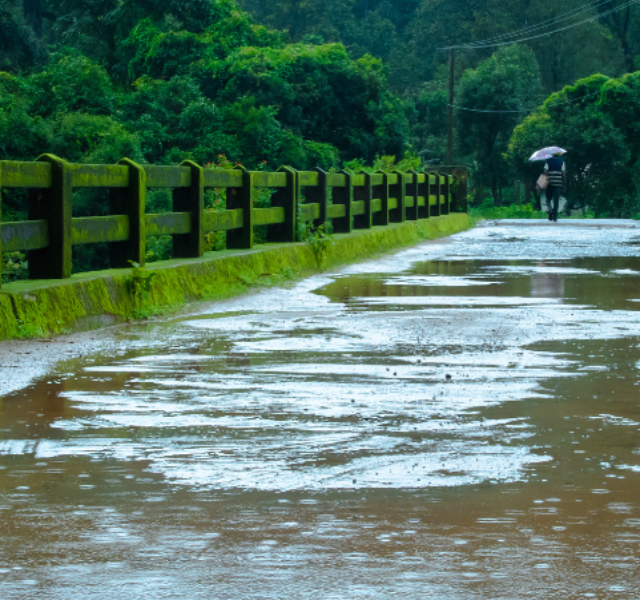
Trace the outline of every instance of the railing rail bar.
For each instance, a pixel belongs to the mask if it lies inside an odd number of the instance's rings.
[[[208,232],[229,232],[228,248],[250,248],[253,244],[252,232],[255,226],[267,227],[269,241],[294,242],[297,221],[320,225],[335,220],[335,227],[342,232],[379,225],[446,215],[455,210],[466,212],[466,181],[468,174],[466,167],[447,167],[446,172],[375,173],[326,173],[322,170],[300,171],[284,168],[274,172],[202,168],[189,160],[178,166],[156,165],[138,165],[126,159],[115,165],[70,164],[52,155],[44,155],[36,162],[0,161],[0,210],[3,188],[29,190],[29,221],[0,223],[0,252],[26,251],[39,265],[32,276],[52,278],[70,276],[70,247],[84,244],[109,243],[110,259],[122,265],[132,261],[144,263],[146,237],[173,235],[175,255],[187,258],[201,256],[204,251],[203,235]],[[79,188],[102,188],[110,191],[110,216],[71,218],[72,191]],[[147,189],[173,189],[175,211],[159,214],[143,214]],[[227,210],[215,211],[205,209],[204,198],[207,189],[227,190]],[[271,208],[254,208],[252,189],[274,189]],[[64,211],[62,221],[55,215],[58,209]],[[299,203],[303,194],[309,203]]]

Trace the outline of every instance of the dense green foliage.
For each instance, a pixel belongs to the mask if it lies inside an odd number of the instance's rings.
[[[601,15],[596,19],[549,37],[537,37],[538,29],[511,37],[508,33],[584,6],[584,0],[516,0],[510,3],[494,0],[169,0],[0,0],[0,159],[31,160],[46,151],[76,162],[112,163],[125,156],[142,163],[171,164],[190,158],[202,164],[220,163],[267,169],[279,166],[365,169],[365,163],[380,168],[403,168],[384,157],[408,155],[406,165],[417,166],[416,155],[435,165],[445,160],[448,104],[449,53],[439,49],[452,44],[477,44],[457,53],[455,68],[455,161],[472,167],[472,196],[479,205],[489,196],[497,207],[517,197],[526,202],[542,165],[527,162],[529,152],[551,143],[568,147],[572,201],[601,215],[631,216],[639,212],[635,179],[639,155],[636,68],[640,51],[639,7],[629,6],[611,13],[623,0],[593,4],[556,27]],[[79,191],[73,214],[106,214],[105,193]],[[5,219],[24,218],[24,194],[3,192]],[[75,260],[79,269],[97,268],[104,259],[104,249],[89,254],[80,248]],[[147,210],[169,210],[172,197],[167,192],[149,191]],[[155,257],[166,257],[170,251],[170,240],[160,239],[150,245]],[[524,184],[525,196],[513,193],[515,181]],[[504,46],[478,43],[489,38]],[[224,206],[221,196],[210,208]],[[212,249],[224,243],[212,238]],[[511,41],[525,37],[519,46]]]
[[[203,0],[187,3],[137,0],[81,2],[70,0],[48,7],[56,16],[43,40],[51,40],[47,51],[9,0],[0,0],[1,27],[10,32],[19,25],[16,40],[7,42],[9,50],[0,54],[5,73],[0,74],[0,158],[32,159],[46,149],[72,161],[108,162],[125,155],[142,162],[171,163],[190,158],[203,163],[212,162],[220,153],[251,167],[266,160],[270,165],[291,164],[299,168],[318,165],[330,168],[341,158],[373,158],[375,154],[404,152],[409,127],[403,102],[389,91],[382,62],[367,56],[354,61],[340,44],[318,46],[285,43],[282,35],[257,25],[230,0]]]
[[[508,46],[500,49],[476,69],[469,69],[464,75],[460,83],[460,103],[471,110],[460,111],[458,121],[459,125],[460,147],[467,155],[478,149],[477,160],[476,186],[490,186],[495,202],[502,204],[502,189],[509,184],[509,170],[504,156],[513,128],[523,116],[518,112],[504,112],[488,113],[471,111],[480,110],[517,111],[528,105],[540,92],[540,70],[534,55],[530,49],[519,46]]]
[[[436,49],[450,44],[471,43],[502,35],[550,19],[557,15],[585,6],[584,0],[514,0],[510,2],[490,0],[240,0],[240,4],[256,17],[258,21],[282,31],[287,29],[293,41],[305,40],[344,43],[356,58],[367,53],[385,60],[390,65],[392,82],[400,89],[418,88],[426,81],[439,78],[441,67],[448,57]],[[606,14],[612,8],[624,5],[624,0],[594,3],[574,19],[559,23],[558,28],[601,14],[604,18],[565,31],[560,35],[527,40],[540,64],[544,65],[543,77],[545,88],[552,91],[599,70],[615,76],[621,68],[633,72],[635,58],[640,52],[640,32],[637,27],[640,14],[635,7],[628,6],[620,12]],[[480,48],[461,57],[460,74],[469,66],[474,67],[494,51],[490,48]],[[534,30],[529,35],[516,37],[534,37],[545,30]],[[497,41],[508,41],[513,38],[507,37]]]
[[[373,160],[377,154],[402,154],[408,147],[409,122],[405,102],[390,91],[383,62],[370,56],[352,58],[342,44],[313,45],[291,42],[287,35],[259,25],[232,0],[61,0],[0,0],[0,159],[31,160],[48,151],[72,162],[113,163],[126,156],[140,163],[174,164],[190,158],[201,164],[242,164],[249,168],[274,169],[285,164],[301,169],[318,166],[330,169],[349,159]],[[105,191],[78,190],[74,199],[74,216],[106,214],[108,203]],[[105,267],[106,247],[74,248],[74,264],[77,271]],[[4,191],[3,219],[25,219],[25,194]],[[148,195],[148,211],[171,210],[170,193],[152,190]],[[171,240],[161,239],[150,242],[150,258],[166,258],[171,252]],[[222,247],[224,240],[211,240],[211,248]]]
[[[543,169],[541,165],[507,159],[506,152],[514,127],[550,94],[598,72],[615,79],[640,67],[640,9],[617,0],[587,4],[582,0],[517,0],[507,3],[496,0],[326,0],[310,2],[293,0],[239,0],[260,22],[289,32],[293,41],[343,42],[355,58],[367,53],[386,61],[391,85],[407,101],[411,128],[408,140],[415,152],[421,152],[429,161],[444,159],[449,53],[438,49],[454,44],[477,44],[456,54],[456,159],[472,166],[474,173],[473,195],[480,204],[490,194],[497,207],[504,202],[504,189],[512,186],[515,177],[526,183],[527,191]],[[594,206],[598,215],[631,215],[635,209],[635,189],[630,179],[636,160],[632,154],[627,161],[624,148],[618,148],[615,178],[616,193]],[[571,120],[575,132],[584,127],[594,136],[590,142],[595,152],[601,135],[603,154],[616,143],[616,130],[625,135],[628,144],[632,137],[617,125],[612,130],[602,113],[587,115],[571,108],[549,118]],[[579,175],[584,156],[569,157],[573,194],[578,204],[593,203],[591,188]],[[536,149],[563,140],[577,152],[582,143],[570,143],[566,131],[559,136],[547,135],[554,130],[547,128],[538,136]],[[613,175],[612,163],[603,157],[593,169]],[[571,11],[576,11],[563,20],[544,28],[535,25]],[[458,107],[480,110],[515,111],[510,113],[475,113]],[[520,38],[526,48],[515,49],[508,44]],[[528,26],[532,29],[512,36],[508,34]],[[564,28],[553,36],[541,35],[549,31]],[[591,19],[577,27],[571,25]],[[502,47],[481,41],[490,40]]]
[[[509,148],[509,158],[515,171],[524,179],[537,177],[541,165],[528,162],[528,157],[538,148],[552,143],[568,150],[569,193],[573,205],[585,209],[588,205],[597,216],[631,217],[640,212],[639,162],[640,152],[639,122],[640,114],[640,71],[614,80],[599,74],[582,80],[553,95],[533,114],[515,129]]]

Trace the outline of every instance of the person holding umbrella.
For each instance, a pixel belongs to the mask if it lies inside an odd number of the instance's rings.
[[[545,160],[544,175],[539,179],[538,184],[541,189],[545,189],[547,204],[549,221],[557,222],[557,217],[559,208],[560,198],[563,192],[566,192],[567,186],[566,164],[562,156],[567,152],[560,147],[549,147],[535,152],[530,159],[532,161]]]

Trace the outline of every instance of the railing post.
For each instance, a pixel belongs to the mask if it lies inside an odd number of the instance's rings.
[[[397,207],[389,212],[389,220],[393,223],[403,223],[406,219],[406,212],[405,195],[406,193],[403,173],[396,173],[397,178],[396,183],[391,185],[389,193],[392,197],[397,199]]]
[[[30,251],[28,257],[30,279],[65,279],[71,277],[72,273],[72,175],[65,161],[53,155],[46,154],[39,157],[36,161],[51,164],[52,186],[48,189],[29,190],[28,199],[28,220],[46,220],[48,225],[49,246],[43,249]]]
[[[418,220],[418,173],[415,171],[410,171],[407,175],[408,177],[412,177],[412,180],[405,185],[407,198],[413,196],[414,201],[413,206],[406,209],[406,219],[416,221]]]
[[[243,211],[242,218],[242,228],[227,231],[226,238],[226,245],[227,249],[251,249],[253,245],[253,232],[252,211],[253,207],[252,196],[253,178],[252,173],[242,167],[237,168],[242,171],[242,182],[243,184],[241,188],[227,188],[227,210],[233,210],[240,209]]]
[[[333,218],[333,228],[335,233],[350,233],[352,230],[352,214],[351,205],[353,198],[353,191],[351,174],[345,171],[340,171],[345,178],[345,188],[337,187],[333,187],[333,204],[336,205],[340,204],[345,206],[345,217]]]
[[[277,171],[286,174],[286,188],[278,188],[271,198],[271,207],[284,207],[285,219],[284,223],[269,226],[267,233],[267,242],[296,242],[297,218],[297,206],[299,194],[298,175],[297,171],[289,167],[282,167]]]
[[[319,217],[312,222],[315,228],[322,226],[326,227],[327,221],[328,195],[327,174],[323,169],[315,168],[312,170],[318,173],[318,186],[306,188],[305,192],[308,203],[315,203],[319,205]]]
[[[354,229],[370,229],[372,225],[371,201],[373,196],[373,192],[371,182],[371,175],[368,173],[364,173],[365,182],[363,186],[353,187],[354,201],[364,201],[365,210],[364,214],[361,214],[354,217]]]
[[[447,173],[441,177],[441,193],[443,198],[441,214],[448,215],[450,211],[450,183],[451,177]]]
[[[381,211],[373,213],[372,223],[376,226],[387,226],[389,223],[389,212],[388,201],[390,196],[388,174],[386,173],[379,173],[382,177],[382,184],[378,186],[375,186],[374,192],[377,198],[381,199]]]
[[[204,253],[204,169],[193,161],[187,160],[180,165],[189,168],[191,173],[191,185],[187,188],[175,188],[173,195],[173,212],[189,212],[191,221],[191,232],[187,234],[179,234],[173,235],[173,253],[175,258],[195,258],[202,257]]]
[[[450,213],[455,212],[456,201],[455,194],[456,184],[456,180],[452,170],[450,177],[450,197],[449,195],[450,200],[449,211]]]
[[[424,178],[424,182],[417,184],[417,192],[419,197],[423,197],[425,201],[425,206],[421,207],[418,207],[417,211],[418,219],[428,219],[430,215],[429,194],[429,173],[421,173],[420,175]],[[417,179],[419,174],[416,174]]]
[[[432,217],[440,216],[440,178],[438,173],[432,173],[428,174],[429,182],[429,192],[430,214]],[[435,199],[435,203],[432,207],[431,202],[432,197]]]
[[[128,158],[120,160],[118,164],[128,167],[129,177],[129,183],[127,188],[110,189],[110,215],[127,215],[129,222],[129,239],[121,242],[113,242],[109,244],[109,259],[111,268],[126,268],[131,266],[130,261],[144,267],[146,250],[145,219],[146,184],[146,174],[144,168]]]

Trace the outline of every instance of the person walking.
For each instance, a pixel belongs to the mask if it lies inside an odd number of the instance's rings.
[[[560,199],[561,195],[567,191],[567,184],[566,165],[561,153],[554,153],[554,155],[545,162],[544,173],[547,178],[548,182],[546,190],[546,196],[548,212],[548,220],[557,222]]]

